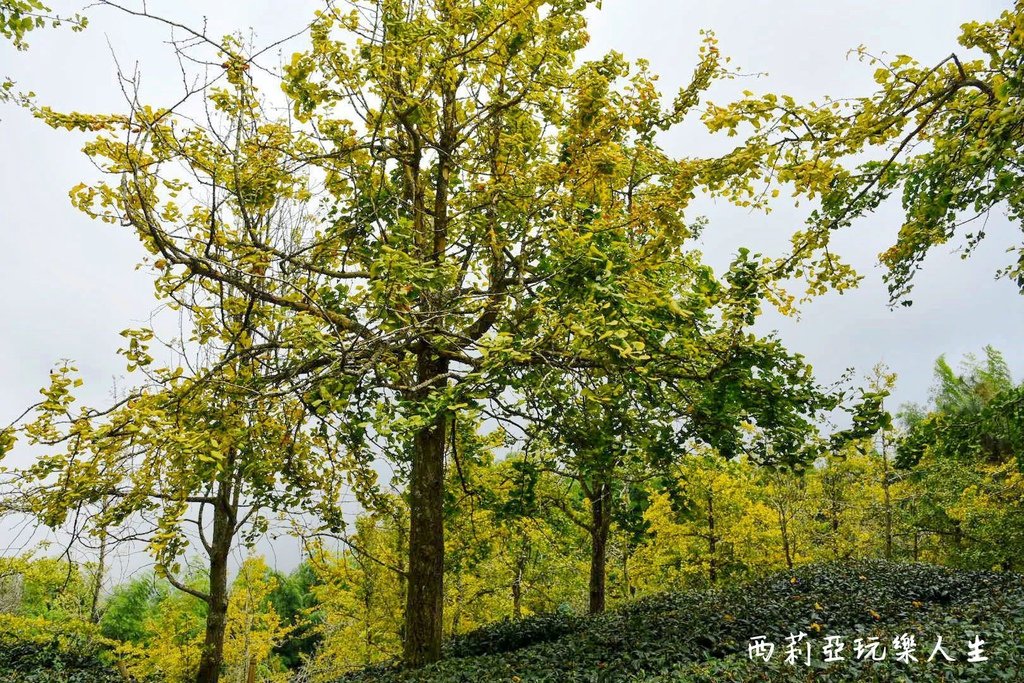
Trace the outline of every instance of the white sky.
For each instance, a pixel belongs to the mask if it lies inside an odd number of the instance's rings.
[[[118,332],[148,318],[154,306],[148,275],[133,268],[144,253],[128,229],[91,222],[70,206],[67,191],[97,174],[78,149],[84,139],[50,129],[10,105],[0,109],[0,331],[0,424],[5,424],[35,399],[55,362],[65,357],[75,360],[86,381],[85,401],[99,404],[109,395],[113,377],[125,374]],[[724,103],[744,89],[789,93],[801,99],[869,94],[874,88],[871,67],[846,57],[846,51],[864,43],[874,52],[907,53],[929,64],[952,52],[960,23],[994,17],[1011,3],[991,0],[722,0],[702,3],[673,0],[604,0],[602,12],[592,12],[590,56],[611,49],[650,60],[668,95],[688,79],[694,65],[700,29],[714,29],[732,66],[769,75],[726,82],[713,89],[711,99]],[[800,321],[767,316],[762,327],[778,329],[790,349],[807,355],[822,381],[833,381],[849,366],[864,374],[882,360],[900,375],[895,403],[926,400],[934,359],[945,352],[953,361],[990,343],[1003,350],[1019,379],[1024,370],[1024,300],[1010,282],[993,280],[994,271],[1009,260],[1003,249],[1020,240],[1020,232],[1001,216],[991,216],[988,238],[966,262],[948,248],[930,257],[916,280],[913,308],[889,310],[875,255],[891,244],[899,224],[898,206],[890,206],[838,236],[835,249],[867,276],[861,288],[842,296],[828,295],[807,306]],[[9,75],[56,109],[103,112],[123,109],[112,53],[125,69],[138,62],[147,99],[157,106],[175,101],[182,89],[164,27],[105,8],[91,8],[89,28],[82,33],[43,30],[30,35],[31,50],[21,53],[0,44],[0,76]],[[302,28],[319,4],[313,0],[221,0],[150,0],[149,10],[196,27],[205,14],[212,37],[251,27],[264,45]],[[712,265],[725,265],[740,246],[778,254],[808,211],[779,205],[770,217],[707,201],[698,208],[709,220],[702,246]],[[711,138],[696,124],[666,141],[669,150],[681,155],[727,149],[736,139]],[[80,4],[51,0],[64,13],[79,10]],[[286,59],[303,44],[295,41],[282,49]],[[278,555],[280,565],[294,563]]]

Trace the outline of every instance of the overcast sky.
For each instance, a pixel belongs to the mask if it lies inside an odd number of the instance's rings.
[[[50,368],[61,358],[75,359],[86,381],[88,401],[102,402],[124,369],[119,331],[148,318],[154,304],[148,275],[133,269],[144,253],[128,229],[91,222],[69,205],[68,189],[97,175],[79,150],[83,139],[49,128],[9,105],[0,109],[0,278],[0,423],[6,423],[36,398]],[[954,51],[960,23],[996,17],[1010,3],[987,0],[719,0],[711,3],[674,0],[603,0],[603,10],[592,12],[590,56],[615,48],[630,58],[647,57],[668,94],[690,77],[702,29],[713,29],[735,68],[768,75],[723,83],[711,91],[712,100],[725,102],[744,89],[789,93],[800,99],[868,94],[873,90],[872,68],[845,56],[848,50],[864,43],[872,52],[907,53],[928,64]],[[930,256],[916,281],[913,307],[889,310],[876,255],[891,244],[899,224],[899,206],[890,206],[838,236],[835,247],[867,277],[861,288],[841,296],[828,294],[806,307],[799,321],[767,316],[764,329],[777,328],[789,348],[808,357],[822,382],[834,381],[848,366],[863,374],[882,361],[900,375],[894,403],[926,400],[934,358],[945,353],[953,361],[990,343],[1003,350],[1018,379],[1024,370],[1024,300],[1010,282],[993,280],[994,271],[1008,262],[1004,249],[1021,235],[1002,215],[993,215],[986,230],[990,236],[966,262],[948,247]],[[175,101],[182,90],[164,27],[108,9],[91,8],[89,28],[85,32],[43,31],[30,34],[31,50],[21,53],[0,44],[0,76],[10,75],[55,109],[103,112],[124,110],[115,74],[114,55],[124,69],[139,63],[146,100],[157,106]],[[149,10],[194,26],[205,20],[213,37],[250,27],[264,45],[302,28],[319,4],[310,0],[149,0]],[[769,217],[706,201],[697,208],[710,220],[701,245],[710,263],[727,264],[740,246],[778,255],[808,210],[780,205]],[[680,155],[726,150],[735,139],[711,138],[697,125],[665,141],[670,151]],[[64,12],[78,10],[80,5],[53,0],[49,3]],[[282,47],[285,59],[305,44],[296,40]]]

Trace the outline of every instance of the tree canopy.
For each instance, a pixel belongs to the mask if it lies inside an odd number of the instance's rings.
[[[1018,567],[1022,390],[994,348],[957,371],[940,358],[932,403],[893,415],[888,403],[896,375],[879,366],[861,388],[821,383],[806,360],[761,325],[763,312],[795,313],[792,279],[805,279],[807,298],[856,286],[860,277],[832,250],[832,237],[900,191],[906,218],[895,245],[882,255],[891,302],[905,301],[927,250],[960,236],[969,251],[985,234],[964,226],[998,208],[1020,224],[1019,97],[1024,4],[989,22],[964,25],[961,44],[982,57],[951,56],[932,66],[856,52],[876,70],[877,94],[806,104],[772,93],[720,106],[703,102],[714,82],[731,77],[712,33],[703,33],[690,78],[677,92],[664,96],[648,63],[615,52],[584,57],[591,0],[361,0],[323,5],[304,32],[310,46],[273,69],[260,48],[234,34],[219,39],[170,21],[186,38],[169,43],[187,72],[181,100],[168,106],[144,102],[133,75],[119,73],[127,105],[110,113],[61,111],[24,97],[18,100],[47,126],[80,134],[97,173],[70,189],[71,202],[84,215],[130,232],[145,249],[156,305],[178,316],[178,337],[163,339],[152,321],[124,331],[122,353],[133,384],[107,405],[78,407],[83,382],[71,361],[55,367],[39,401],[0,434],[0,458],[17,448],[32,450],[30,465],[0,470],[4,508],[99,548],[96,564],[24,556],[0,564],[0,584],[19,630],[67,617],[99,648],[116,654],[125,675],[196,681],[275,679],[303,666],[311,679],[335,680],[339,668],[374,665],[398,656],[412,669],[451,653],[478,654],[480,643],[451,638],[502,617],[607,606],[660,590],[719,585],[811,561],[886,558],[1004,569]],[[767,209],[785,184],[816,204],[786,254],[759,254],[738,243],[724,269],[708,266],[699,238],[716,227],[693,212],[698,196]],[[673,155],[662,143],[696,116],[712,131],[743,136],[740,146],[721,156]],[[142,543],[154,561],[154,573],[103,594],[111,546]],[[22,49],[28,33],[51,21],[37,0],[0,0],[0,35]],[[302,540],[304,564],[289,577],[272,572],[254,550],[276,527]],[[1003,272],[1024,286],[1024,253]],[[571,618],[552,617],[550,628],[571,628]],[[827,422],[845,410],[849,425]]]

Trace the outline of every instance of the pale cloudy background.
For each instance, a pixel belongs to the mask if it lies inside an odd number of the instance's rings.
[[[133,269],[143,252],[127,229],[91,222],[70,206],[66,191],[75,184],[95,177],[95,170],[78,150],[83,138],[50,129],[10,105],[0,109],[0,422],[5,424],[35,399],[53,364],[64,357],[75,360],[87,383],[86,401],[103,402],[125,366],[115,352],[122,340],[117,332],[149,317],[154,305],[148,276]],[[1010,4],[991,0],[722,0],[702,3],[677,0],[604,0],[602,11],[592,11],[590,56],[613,48],[632,58],[647,57],[669,95],[690,77],[702,29],[713,29],[735,68],[768,74],[716,85],[710,98],[724,103],[744,89],[790,93],[799,99],[867,94],[874,89],[871,67],[846,57],[847,50],[864,43],[874,52],[905,53],[931,64],[955,49],[959,25],[968,20],[993,18]],[[838,237],[837,250],[867,276],[861,288],[842,296],[828,295],[807,306],[799,321],[766,316],[764,329],[777,329],[790,348],[808,356],[822,381],[834,381],[848,366],[865,375],[877,362],[886,362],[900,377],[894,403],[926,400],[934,359],[945,352],[953,361],[990,343],[1003,350],[1019,379],[1024,369],[1024,300],[1010,282],[993,280],[993,272],[1008,261],[1004,249],[1021,236],[1001,215],[990,218],[987,240],[967,262],[948,248],[935,251],[917,278],[913,308],[890,311],[875,256],[891,243],[899,224],[898,206],[892,205]],[[124,108],[115,74],[114,55],[125,70],[140,66],[144,98],[156,106],[176,101],[182,90],[166,27],[104,8],[89,8],[90,26],[84,33],[45,30],[30,35],[31,50],[21,53],[0,44],[0,76],[9,75],[56,109],[105,112]],[[313,0],[150,0],[149,11],[198,27],[205,21],[211,36],[252,28],[259,44],[269,44],[304,27],[319,4]],[[807,208],[778,207],[769,217],[705,201],[697,209],[710,220],[701,245],[712,265],[725,265],[740,246],[779,254],[791,232],[802,223]],[[680,155],[726,150],[735,140],[709,137],[695,124],[665,141],[671,151]],[[278,544],[276,562],[283,567],[294,565],[296,549]],[[304,46],[300,39],[281,47],[283,60]],[[80,4],[51,1],[63,13],[80,10]]]

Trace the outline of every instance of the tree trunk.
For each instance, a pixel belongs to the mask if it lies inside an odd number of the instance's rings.
[[[715,520],[713,491],[709,489],[707,497],[708,511],[708,524],[709,532],[708,536],[709,556],[709,581],[711,585],[715,585],[717,581],[717,541]]]
[[[106,569],[106,561],[108,542],[108,537],[106,533],[101,534],[98,559],[96,573],[92,588],[90,611],[90,622],[94,624],[98,624],[101,616],[99,606],[104,576]]]
[[[603,612],[606,607],[606,570],[607,544],[610,527],[610,487],[606,484],[598,484],[590,501],[591,513],[591,560],[589,590],[589,612],[595,614]]]
[[[516,619],[522,619],[522,594],[520,577],[517,576],[514,580],[512,586],[513,610],[513,617]]]
[[[440,659],[443,621],[443,566],[444,560],[443,493],[444,458],[447,415],[438,413],[431,423],[418,431],[415,437],[410,475],[409,496],[410,525],[408,578],[405,623],[404,663],[414,669]],[[417,378],[421,386],[448,371],[444,362],[431,357],[427,350],[419,353]],[[423,401],[436,388],[428,385],[417,397]]]
[[[838,533],[840,525],[839,514],[839,507],[837,502],[834,498],[830,501],[831,513],[831,521],[830,525],[832,530],[830,542],[834,559],[840,560],[839,541]]]
[[[374,592],[372,580],[363,578],[365,583],[363,590],[363,610],[364,645],[363,664],[368,667],[372,662],[372,658],[371,654],[374,650],[373,645],[373,621],[372,616]],[[363,576],[366,577],[365,571]]]
[[[636,590],[631,584],[629,569],[629,561],[632,550],[630,543],[626,542],[623,547],[622,566],[624,590],[624,594],[630,599],[634,598]]]
[[[793,564],[792,555],[788,535],[788,525],[786,516],[784,510],[780,509],[778,513],[779,517],[780,528],[782,539],[783,550],[786,563],[788,569],[793,569]]]
[[[887,442],[883,434],[882,441],[883,475],[884,510],[885,528],[885,543],[884,556],[887,561],[892,559],[893,524],[890,488],[889,465],[887,449]]]
[[[453,637],[458,631],[461,621],[463,603],[465,598],[464,593],[464,586],[462,578],[462,570],[454,572],[455,586],[455,598],[453,607],[452,622],[449,637]]]
[[[227,583],[227,555],[225,551],[222,561],[211,556],[210,571],[210,591],[203,649],[196,678],[197,683],[218,683],[223,657],[223,650],[228,602]]]
[[[516,561],[515,574],[512,585],[513,609],[513,617],[519,620],[522,616],[522,582],[529,553],[529,545],[524,543],[524,547],[521,549]]]
[[[229,486],[221,484],[214,507],[213,533],[210,545],[209,564],[209,594],[204,643],[196,679],[196,683],[218,683],[222,664],[228,602],[228,572],[229,556],[235,523]]]
[[[408,558],[407,541],[407,537],[408,527],[405,518],[400,514],[395,514],[396,537],[395,544],[395,554],[398,567],[400,571],[398,575],[398,596],[407,596],[407,567],[406,563]],[[406,639],[405,636],[405,623],[404,619],[398,627],[398,642],[404,643]]]

